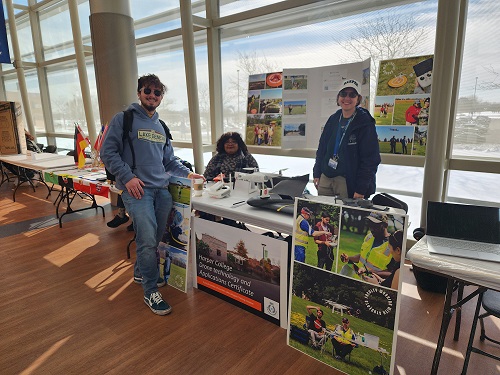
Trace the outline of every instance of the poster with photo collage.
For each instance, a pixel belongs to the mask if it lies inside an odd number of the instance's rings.
[[[393,372],[397,334],[401,282],[399,271],[404,264],[407,221],[406,213],[395,210],[382,211],[326,202],[296,199],[294,233],[292,251],[293,255],[289,301],[289,322],[287,342],[293,348],[347,374],[361,374]]]
[[[431,102],[433,55],[420,56],[380,61],[374,111],[374,117],[376,121],[380,152],[401,155],[425,156]]]
[[[160,262],[160,276],[164,278],[169,285],[184,292],[188,290],[188,257],[190,234],[191,202],[191,179],[172,176],[170,179],[168,188],[172,196],[173,204],[167,223],[163,237],[158,247]]]
[[[249,80],[246,109],[247,119],[245,142],[247,145],[263,147],[281,147],[282,131],[282,107],[283,77],[282,72],[273,72],[260,74],[250,75]]]

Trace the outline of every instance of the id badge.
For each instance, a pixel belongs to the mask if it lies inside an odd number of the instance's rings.
[[[335,157],[331,158],[330,158],[328,162],[328,166],[333,169],[336,169],[338,165],[338,159]]]

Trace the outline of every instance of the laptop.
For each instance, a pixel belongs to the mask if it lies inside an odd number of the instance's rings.
[[[440,254],[482,260],[500,262],[500,208],[495,207],[479,206],[428,201],[427,209],[427,225],[426,234],[429,253]]]

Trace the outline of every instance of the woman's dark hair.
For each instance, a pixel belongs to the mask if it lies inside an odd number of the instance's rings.
[[[403,240],[403,232],[402,230],[398,230],[390,235],[389,240],[388,240],[390,245],[395,249],[399,247],[400,249],[401,250],[402,250]]]
[[[143,87],[156,87],[161,89],[162,93],[162,94],[166,94],[167,88],[160,80],[156,75],[152,74],[147,74],[142,76],[138,79],[137,93],[138,92],[139,93]]]
[[[216,144],[216,149],[217,153],[222,154],[226,153],[225,152],[224,145],[229,139],[232,139],[237,142],[239,150],[245,155],[249,154],[248,153],[248,150],[246,145],[238,132],[227,132],[222,135],[219,139]]]

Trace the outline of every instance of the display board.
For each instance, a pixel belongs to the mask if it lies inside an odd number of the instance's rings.
[[[0,154],[6,155],[13,154],[26,154],[27,149],[23,119],[22,114],[22,108],[20,103],[10,102],[0,102]]]
[[[192,239],[196,249],[195,259],[196,267],[196,284],[199,289],[209,292],[282,327],[287,328],[286,300],[287,296],[287,269],[288,247],[287,242],[245,230],[195,217]]]
[[[374,117],[376,121],[380,152],[402,155],[414,155],[425,156],[431,99],[433,59],[433,55],[421,56],[380,61],[374,112]]]
[[[165,278],[165,280],[171,286],[182,291],[186,292],[189,286],[189,281],[188,274],[189,269],[188,258],[190,235],[191,201],[191,179],[172,176],[170,179],[168,188],[172,196],[173,201],[173,205],[162,240],[158,247],[160,262],[160,276]]]
[[[282,148],[317,148],[321,133],[328,118],[340,108],[337,104],[337,95],[342,82],[348,79],[355,79],[362,85],[360,94],[364,97],[360,106],[369,109],[370,83],[370,58],[362,62],[311,68],[293,69],[283,69],[283,135],[281,144]]]
[[[249,80],[247,102],[247,121],[245,141],[247,145],[266,147],[281,147],[283,103],[282,105],[282,72],[267,73],[259,74],[249,76]]]
[[[401,284],[399,269],[404,261],[407,221],[406,215],[313,201],[297,199],[295,206],[296,218],[293,243],[294,255],[291,276],[289,315],[290,324],[287,339],[288,345],[347,374],[361,374],[392,372],[394,365]],[[322,337],[312,341],[311,333],[315,324],[325,326]],[[322,323],[318,320],[319,308],[322,312]],[[397,246],[388,245],[398,239]]]
[[[311,68],[287,68],[281,72],[263,73],[249,76],[247,103],[247,122],[245,139],[246,145],[264,147],[301,148],[316,148],[324,125],[330,116],[339,109],[336,98],[342,82],[347,79],[354,79],[361,83],[362,107],[369,108],[370,82],[370,58],[362,62]]]

